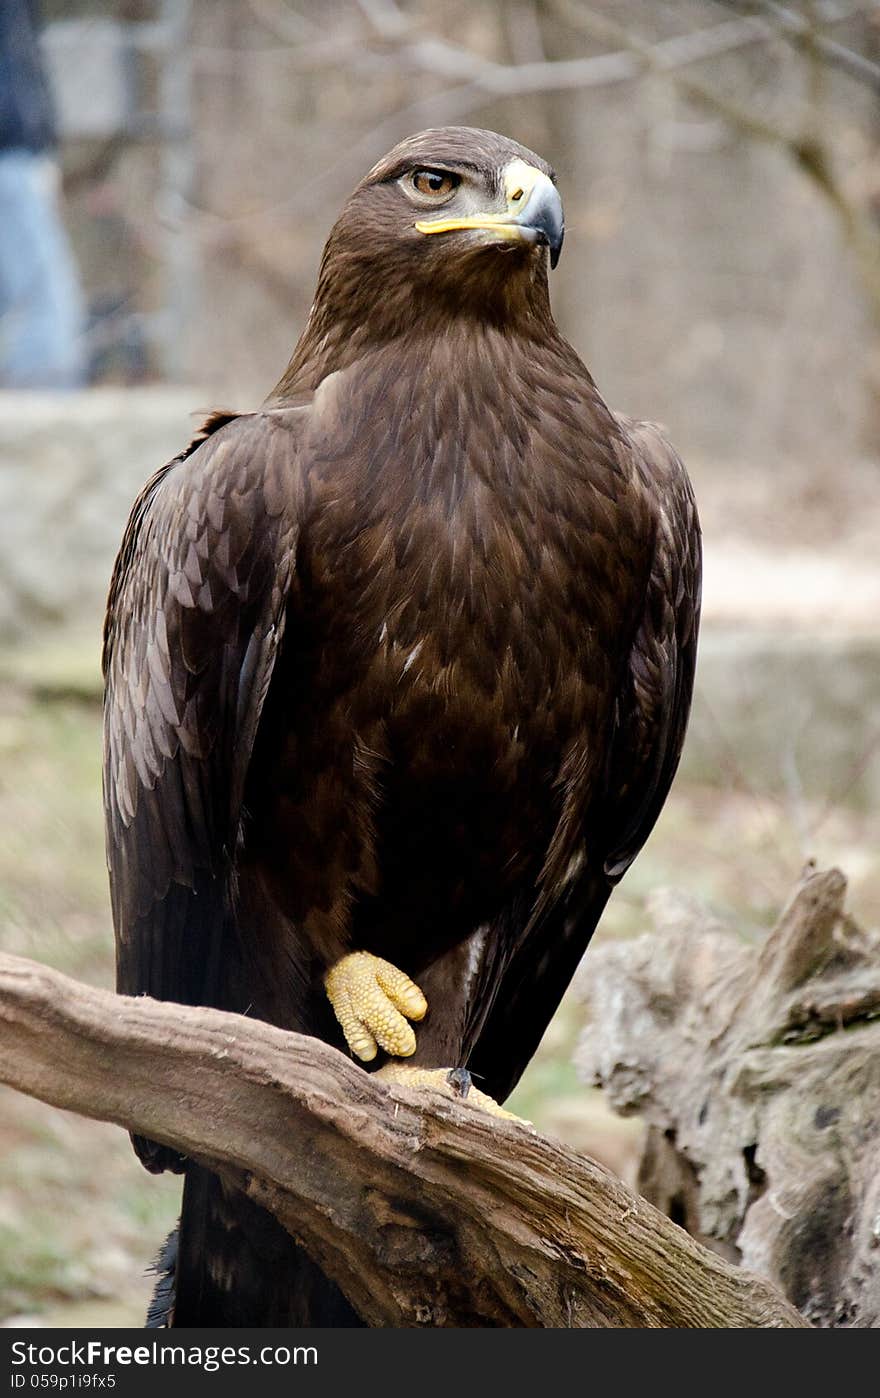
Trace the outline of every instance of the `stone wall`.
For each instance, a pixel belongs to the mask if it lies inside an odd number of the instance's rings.
[[[99,636],[110,574],[129,510],[141,486],[152,473],[185,445],[197,421],[190,412],[198,397],[191,391],[162,389],[129,391],[105,389],[79,394],[0,393],[0,644],[24,643],[58,632]]]

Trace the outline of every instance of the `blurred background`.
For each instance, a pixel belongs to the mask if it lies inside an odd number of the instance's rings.
[[[694,716],[679,778],[655,834],[614,899],[598,936],[628,937],[645,927],[645,897],[666,884],[682,888],[751,940],[766,935],[808,856],[844,869],[858,921],[880,923],[880,5],[793,0],[788,4],[671,0],[125,0],[0,0],[0,947],[42,960],[95,984],[112,985],[112,949],[100,802],[100,632],[107,581],[128,510],[144,479],[184,445],[205,410],[254,407],[276,382],[307,314],[323,242],[344,196],[384,150],[415,129],[452,122],[497,128],[554,163],[566,206],[566,249],[551,286],[557,317],[614,408],[663,421],[690,468],[700,503],[706,547],[705,617]],[[121,1132],[0,1092],[0,1319],[13,1324],[140,1324],[149,1283],[142,1272],[175,1217],[179,1182],[143,1173]],[[566,1002],[516,1097],[516,1109],[632,1178],[641,1126],[613,1119],[569,1064],[580,1009]]]

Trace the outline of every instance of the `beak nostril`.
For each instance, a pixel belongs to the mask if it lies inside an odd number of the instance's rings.
[[[522,188],[518,188],[511,196],[512,202],[517,202],[522,199],[524,192]]]

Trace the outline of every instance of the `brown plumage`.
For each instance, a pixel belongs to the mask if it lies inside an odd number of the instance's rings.
[[[608,896],[653,827],[678,763],[691,695],[699,614],[700,542],[693,496],[682,464],[657,428],[613,415],[551,317],[546,266],[561,244],[561,212],[543,160],[494,133],[454,128],[423,133],[399,145],[359,184],[330,235],[308,324],[280,383],[260,412],[211,418],[196,441],[148,484],[134,508],[112,579],[105,635],[107,836],[121,991],[245,1012],[346,1047],[322,982],[327,969],[353,949],[383,956],[417,981],[429,1001],[412,1062],[431,1067],[470,1067],[483,1089],[503,1100],[529,1061],[587,944]],[[185,1194],[176,1324],[355,1323],[344,1302],[259,1212],[190,1167]],[[167,1148],[136,1142],[148,1168],[182,1168]]]

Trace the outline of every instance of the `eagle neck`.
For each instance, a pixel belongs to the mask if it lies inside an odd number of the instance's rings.
[[[452,346],[456,352],[449,355],[451,368],[471,358],[475,348],[509,361],[524,347],[546,346],[562,341],[551,313],[545,266],[539,265],[526,274],[514,275],[498,283],[489,297],[484,286],[472,300],[451,297],[433,289],[410,285],[404,291],[392,284],[383,288],[365,309],[363,296],[340,297],[336,285],[321,278],[305,329],[272,396],[273,401],[316,389],[324,379],[375,355],[414,355],[417,362],[434,348]]]
[[[432,401],[438,416],[465,422],[479,404],[494,403],[499,419],[505,416],[513,400],[530,416],[540,400],[571,392],[575,385],[580,399],[601,402],[589,372],[551,319],[544,323],[537,334],[512,333],[510,329],[469,319],[429,329],[419,324],[389,341],[339,344],[327,342],[314,357],[293,361],[268,401],[275,403],[306,393],[316,393],[326,383],[348,384],[355,401],[370,402],[372,411],[385,418]]]

